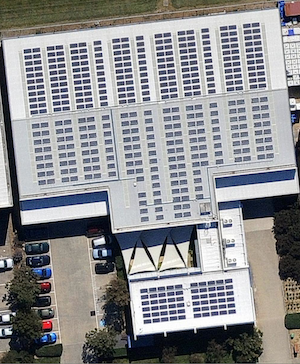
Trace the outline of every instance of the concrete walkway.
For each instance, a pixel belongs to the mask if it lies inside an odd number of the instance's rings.
[[[283,296],[282,283],[278,275],[278,258],[275,247],[275,242],[272,231],[273,222],[273,218],[263,218],[259,219],[248,220],[244,221],[248,258],[252,271],[254,284],[253,283],[257,323],[258,328],[263,332],[263,345],[264,351],[260,359],[260,363],[290,363],[295,362],[292,357],[288,333],[284,326],[284,320],[285,312]]]

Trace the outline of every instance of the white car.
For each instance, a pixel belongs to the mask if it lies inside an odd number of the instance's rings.
[[[5,270],[12,269],[14,264],[12,258],[3,258],[1,259],[0,260],[0,270]]]
[[[16,312],[0,312],[0,324],[11,324],[12,317],[16,316]]]
[[[92,242],[92,247],[95,248],[111,243],[111,236],[107,235],[102,235],[98,237],[93,239]]]
[[[6,338],[11,337],[13,333],[13,329],[12,326],[11,326],[4,328],[0,329],[0,338]]]

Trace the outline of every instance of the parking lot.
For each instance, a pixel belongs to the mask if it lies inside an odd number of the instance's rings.
[[[0,272],[0,311],[8,311],[8,306],[6,305],[6,301],[3,301],[3,298],[7,292],[6,288],[5,287],[6,283],[10,281],[13,277],[13,270],[10,270],[6,271]],[[8,243],[4,243],[6,244],[0,246],[0,259],[2,258],[11,257],[11,251],[10,246]],[[0,352],[5,352],[5,351],[9,350],[9,343],[10,339],[1,339],[0,342]]]
[[[54,239],[50,240],[53,275],[55,283],[55,292],[57,300],[57,304],[56,315],[59,320],[60,330],[60,337],[62,341],[64,349],[61,363],[77,363],[81,362],[82,350],[85,339],[85,335],[88,331],[100,327],[100,322],[103,317],[102,307],[104,302],[103,297],[106,287],[114,273],[95,275],[95,268],[96,261],[93,260],[92,255],[91,240],[83,236],[78,237],[73,237]]]

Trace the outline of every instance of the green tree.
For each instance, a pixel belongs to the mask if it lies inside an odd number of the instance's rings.
[[[256,363],[263,352],[262,343],[262,333],[259,329],[254,328],[252,333],[249,334],[244,332],[234,339],[229,339],[228,342],[229,346],[231,346],[233,359],[238,363]]]
[[[83,358],[83,362],[93,362],[102,361],[107,358],[112,358],[114,353],[114,348],[117,342],[116,335],[115,331],[111,330],[99,330],[95,329],[88,332],[85,336],[86,340],[83,348],[83,352],[82,356]]]
[[[41,320],[36,313],[32,310],[27,311],[22,310],[18,310],[15,317],[14,317],[12,322],[14,335],[11,341],[11,347],[18,349],[21,349],[31,351],[34,346],[34,340],[40,337],[42,332],[42,325]]]
[[[209,363],[221,363],[226,361],[227,353],[225,346],[223,343],[221,344],[217,342],[214,339],[208,342],[208,344],[206,354],[206,362]]]
[[[2,363],[33,363],[33,355],[29,353],[26,351],[22,351],[10,350],[3,355],[0,361]]]
[[[126,281],[119,278],[114,278],[110,283],[110,284],[106,290],[105,298],[106,296],[106,302],[103,307],[105,312],[104,318],[107,326],[111,327],[117,332],[121,332],[124,328],[124,311],[129,301],[129,293],[127,287]]]
[[[12,280],[6,285],[7,291],[8,289],[8,294],[6,298],[7,302],[12,310],[29,310],[33,306],[36,299],[40,291],[37,282],[37,277],[28,266],[22,266],[18,269],[14,269],[14,276]]]
[[[300,260],[295,259],[294,257],[289,254],[287,254],[287,255],[280,258],[279,265],[279,275],[282,280],[286,280],[288,278],[292,278],[298,282],[300,283]]]
[[[110,284],[106,290],[106,301],[108,302],[112,302],[117,306],[123,309],[124,308],[128,305],[129,301],[129,294],[126,281],[123,280],[117,277],[110,281]]]
[[[174,363],[175,361],[175,356],[177,352],[177,348],[172,346],[165,346],[167,347],[163,347],[161,359],[160,363]]]

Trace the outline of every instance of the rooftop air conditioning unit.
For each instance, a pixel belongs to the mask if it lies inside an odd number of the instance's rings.
[[[237,260],[235,259],[237,258],[227,258],[227,264],[230,265],[235,265]]]
[[[223,219],[223,226],[227,226],[232,225],[232,221],[233,222],[231,218],[227,218]]]

